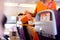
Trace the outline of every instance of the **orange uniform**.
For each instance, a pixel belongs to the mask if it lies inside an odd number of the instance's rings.
[[[33,40],[39,40],[39,39],[38,35],[35,31],[34,33],[33,37],[34,35]]]
[[[34,17],[36,14],[36,13],[40,12],[40,11],[49,9],[54,10],[56,10],[56,3],[52,1],[53,2],[50,2],[46,4],[45,4],[42,2],[38,2],[36,6],[36,8],[34,12]]]

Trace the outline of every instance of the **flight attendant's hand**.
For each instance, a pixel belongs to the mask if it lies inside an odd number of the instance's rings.
[[[30,21],[32,18],[31,13],[29,11],[25,11],[25,13],[24,13]]]

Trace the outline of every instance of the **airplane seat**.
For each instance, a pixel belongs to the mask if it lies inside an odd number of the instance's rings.
[[[44,36],[48,38],[51,38],[56,39],[56,37],[55,37],[58,33],[58,27],[56,27],[60,24],[59,20],[60,22],[60,19],[59,19],[57,10],[44,10],[42,11],[38,13],[37,12],[36,18],[35,27],[35,31],[39,33],[37,34],[40,35]]]

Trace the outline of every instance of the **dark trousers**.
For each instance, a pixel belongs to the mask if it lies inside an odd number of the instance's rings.
[[[27,26],[23,25],[24,34],[26,39],[26,40],[30,40],[30,38],[27,28]],[[27,22],[23,24],[28,24],[28,22]]]

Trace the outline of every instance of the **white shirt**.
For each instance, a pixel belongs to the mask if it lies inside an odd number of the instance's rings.
[[[21,21],[17,21],[17,28],[18,26],[21,30],[22,26],[21,24],[23,23]]]

